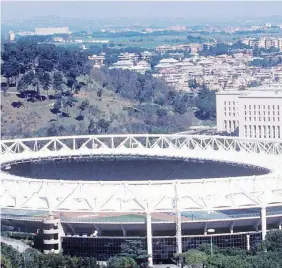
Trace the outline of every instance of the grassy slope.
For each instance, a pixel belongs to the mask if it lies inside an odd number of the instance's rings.
[[[15,88],[10,88],[5,96],[1,92],[2,116],[1,120],[2,122],[2,132],[8,132],[8,128],[12,131],[21,127],[22,127],[24,136],[30,134],[39,129],[47,127],[52,121],[57,120],[57,116],[50,112],[50,109],[54,101],[52,100],[38,101],[34,103],[28,102],[25,100],[21,99],[15,94],[16,92]],[[99,108],[102,112],[101,116],[108,120],[112,114],[123,113],[123,107],[133,105],[129,102],[123,103],[123,100],[113,93],[107,90],[103,91],[103,98],[101,99],[97,97],[97,85],[93,85],[90,89],[79,92],[81,93],[74,95],[78,102],[75,106],[69,109],[70,118],[58,118],[58,123],[65,125],[84,125],[89,120],[78,121],[73,118],[78,116],[80,112],[77,106],[82,100],[89,99],[90,105],[94,105]],[[14,108],[12,105],[13,102],[23,101],[23,106],[19,108]]]
[[[88,127],[90,118],[93,118],[96,122],[101,118],[112,121],[111,128],[114,132],[115,127],[119,127],[119,132],[127,132],[129,131],[125,128],[120,129],[121,126],[131,125],[135,123],[142,123],[144,119],[129,115],[129,108],[137,106],[138,104],[126,99],[124,99],[110,90],[104,89],[103,92],[102,98],[97,97],[97,91],[100,86],[93,80],[90,85],[84,87],[79,93],[75,95],[77,102],[74,107],[68,109],[70,117],[68,118],[62,118],[58,117],[50,111],[54,102],[53,100],[39,101],[32,103],[18,97],[15,88],[10,88],[5,96],[1,92],[2,115],[1,119],[2,127],[2,138],[30,137],[33,136],[46,136],[46,129],[53,123],[68,127],[72,127],[73,131],[70,133],[77,134],[84,134]],[[80,121],[74,119],[81,114],[78,106],[82,101],[88,99],[90,104],[98,108],[92,113],[84,113],[84,119]],[[191,120],[193,125],[197,122],[192,113],[187,113],[186,115],[177,117],[178,122],[185,127],[187,124],[187,130]],[[19,101],[23,102],[23,106],[19,108],[14,108],[11,103]],[[138,109],[146,109],[146,103],[138,106]],[[168,111],[171,110],[171,107],[167,107]]]

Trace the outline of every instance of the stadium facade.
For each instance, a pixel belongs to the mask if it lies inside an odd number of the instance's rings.
[[[95,256],[101,261],[119,252],[121,243],[126,240],[135,239],[142,241],[150,257],[150,264],[170,259],[173,255],[211,241],[221,247],[239,247],[249,249],[265,238],[267,229],[281,228],[282,220],[282,139],[253,139],[232,137],[176,135],[113,135],[56,137],[10,140],[1,141],[1,205],[2,209],[1,216],[2,225],[14,227],[25,231],[43,230],[44,253],[62,251],[70,255]],[[196,159],[200,161],[214,161],[224,163],[231,163],[260,168],[269,171],[261,175],[222,178],[209,178],[173,180],[129,181],[82,181],[39,179],[16,176],[8,172],[11,167],[18,163],[60,159],[64,160],[73,158],[82,159],[96,156],[141,157],[180,159]],[[209,232],[214,229],[214,233]]]

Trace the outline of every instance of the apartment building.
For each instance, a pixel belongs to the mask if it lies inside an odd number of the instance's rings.
[[[258,39],[256,38],[247,38],[241,41],[245,44],[250,46],[254,48],[257,47],[261,47],[267,49],[271,48],[272,47],[278,48],[280,51],[282,48],[282,38],[264,37]]]
[[[259,88],[241,91],[225,91],[217,92],[216,97],[217,121],[217,127],[218,131],[225,131],[230,133],[239,130],[239,137],[256,138],[274,138],[282,139],[282,88],[268,87],[270,88]]]
[[[94,67],[99,67],[104,65],[105,58],[105,54],[103,53],[99,54],[101,55],[95,55],[95,54],[91,56],[88,56],[88,60],[92,62]]]

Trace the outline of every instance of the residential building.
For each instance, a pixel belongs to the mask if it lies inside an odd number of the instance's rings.
[[[88,56],[88,58],[92,63],[93,61],[93,66],[95,67],[99,67],[104,65],[105,58],[105,54],[103,53],[99,54],[101,55],[95,55],[95,54],[91,56]]]
[[[12,31],[10,31],[9,34],[9,41],[14,41],[15,39],[15,33]]]
[[[127,60],[134,61],[138,60],[138,56],[139,58],[138,54],[134,53],[130,53],[126,52],[124,53],[120,53],[118,57],[120,61],[125,61]]]

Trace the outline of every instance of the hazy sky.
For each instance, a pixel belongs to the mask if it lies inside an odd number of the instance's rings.
[[[194,19],[201,19],[205,18],[210,19],[220,18],[224,19],[247,18],[245,17],[255,18],[276,15],[282,15],[282,2],[278,1],[268,1],[262,2],[250,1],[246,2],[224,1],[211,2],[213,1],[175,2],[167,2],[157,1],[153,2],[145,1],[141,2],[133,1],[129,2],[111,1],[69,1],[19,1],[15,2],[7,0],[2,1],[2,17],[4,20],[28,18],[32,18],[38,16],[54,15],[64,17],[94,19],[97,17],[126,17],[153,18],[178,18],[182,17]]]

